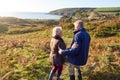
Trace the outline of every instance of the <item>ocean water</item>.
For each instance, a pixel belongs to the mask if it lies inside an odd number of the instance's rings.
[[[24,19],[59,19],[63,16],[59,15],[56,15],[47,13],[33,12],[11,12],[13,13],[10,12],[8,13],[0,13],[0,16],[3,17],[14,17]]]

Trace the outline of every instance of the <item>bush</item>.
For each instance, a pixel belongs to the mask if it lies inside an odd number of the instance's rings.
[[[11,34],[21,34],[33,32],[40,31],[41,31],[45,28],[39,27],[28,27],[24,28],[13,28],[12,30],[12,28],[6,33]]]
[[[6,24],[0,24],[0,33],[6,33],[4,32],[8,31],[8,25]]]
[[[119,26],[120,26],[119,22],[120,22],[120,19],[119,18],[116,18],[105,22],[102,22],[102,23],[95,23],[95,24],[93,24],[91,23],[91,24],[89,24],[90,27],[87,27],[87,30],[90,31],[91,34],[92,34],[93,37],[110,37],[110,36],[116,36],[119,35],[120,27]],[[89,25],[87,24],[87,25]],[[92,27],[91,26],[92,26]],[[92,31],[91,31],[92,30]]]

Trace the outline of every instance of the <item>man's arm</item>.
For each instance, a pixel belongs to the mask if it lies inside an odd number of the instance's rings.
[[[75,55],[79,53],[80,51],[80,44],[79,46],[80,37],[77,36],[79,35],[75,35],[74,40],[74,42],[70,49],[63,50],[59,50],[59,53],[64,56],[69,55]]]

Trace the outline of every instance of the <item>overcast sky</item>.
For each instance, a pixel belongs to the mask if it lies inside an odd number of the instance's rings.
[[[81,7],[120,7],[120,0],[0,0],[0,12],[47,12],[58,9],[63,8],[68,8],[79,7],[83,8]]]

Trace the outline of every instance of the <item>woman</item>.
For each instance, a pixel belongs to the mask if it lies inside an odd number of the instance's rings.
[[[57,80],[61,80],[60,77],[63,67],[63,64],[65,60],[63,56],[62,56],[58,53],[59,49],[66,49],[66,46],[62,38],[61,39],[62,35],[62,28],[60,27],[55,27],[54,29],[53,27],[52,38],[50,44],[51,51],[50,54],[50,62],[51,62],[53,66],[49,76],[49,79],[47,80],[52,80],[53,76],[57,70]]]

